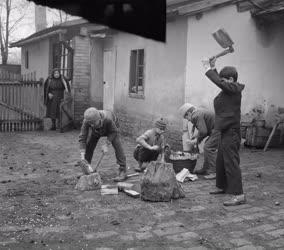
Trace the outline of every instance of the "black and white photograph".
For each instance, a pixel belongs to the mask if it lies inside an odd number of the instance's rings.
[[[284,249],[284,0],[42,0],[0,0],[0,250],[215,250],[265,250]]]

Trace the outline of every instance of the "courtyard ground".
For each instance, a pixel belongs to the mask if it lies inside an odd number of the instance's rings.
[[[210,249],[237,249],[241,250],[268,249],[284,249],[284,149],[275,149],[264,152],[255,149],[241,148],[241,166],[243,174],[244,189],[247,196],[247,204],[234,207],[223,207],[222,202],[230,197],[226,195],[213,196],[208,193],[214,186],[214,180],[199,180],[182,184],[187,197],[167,203],[150,203],[127,196],[123,193],[101,196],[100,191],[89,191],[81,192],[74,189],[81,172],[76,163],[80,156],[77,140],[79,131],[73,131],[61,134],[56,130],[46,132],[0,133],[0,249],[75,249],[193,249],[197,250]],[[100,171],[104,184],[111,183],[110,179],[115,176],[117,170],[112,148],[103,161]],[[135,162],[132,156],[135,141],[130,138],[122,138],[126,153],[129,173],[133,172]],[[101,141],[94,157],[94,163],[99,155]],[[198,163],[202,163],[202,156]]]

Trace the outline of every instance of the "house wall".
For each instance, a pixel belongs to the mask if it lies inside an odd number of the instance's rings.
[[[25,75],[29,77],[31,73],[37,72],[36,73],[36,80],[38,80],[41,78],[45,79],[48,77],[49,67],[49,39],[45,39],[23,46],[21,50],[21,74],[25,76]],[[29,66],[27,69],[25,66],[25,51],[28,50],[29,56]]]
[[[158,118],[164,117],[168,120],[170,129],[169,139],[179,145],[181,138],[180,132],[182,127],[182,122],[177,113],[179,106],[183,104],[185,75],[186,53],[187,29],[187,22],[185,18],[167,23],[167,43],[162,43],[125,33],[118,33],[113,39],[113,43],[108,46],[115,46],[117,55],[116,61],[115,92],[115,96],[114,107],[119,116],[122,123],[122,131],[126,134],[135,136],[141,133],[146,129],[153,126],[153,121]],[[128,93],[129,89],[130,51],[136,49],[144,49],[145,63],[145,97],[141,99],[130,97]],[[104,48],[107,48],[107,43]]]
[[[246,86],[243,92],[242,110],[243,118],[249,120],[256,116],[257,110],[268,111],[272,105],[284,107],[284,86],[283,82],[284,76],[284,35],[283,22],[268,26],[259,26],[251,16],[249,12],[238,13],[236,6],[230,6],[204,13],[200,21],[193,17],[188,17],[188,39],[186,83],[185,99],[192,103],[213,109],[213,99],[220,90],[206,78],[204,74],[204,70],[201,62],[202,58],[211,56],[223,50],[210,34],[222,26],[229,33],[235,43],[234,46],[235,52],[220,58],[217,62],[217,68],[219,69],[226,65],[234,65],[238,69],[239,75],[239,82],[244,83]]]
[[[90,43],[90,39],[87,37],[79,36],[75,36],[73,40],[74,56],[73,82],[74,112],[74,119],[76,123],[80,123],[83,119],[83,114],[86,108],[90,107],[90,86],[91,79],[90,68],[90,52],[91,48]]]

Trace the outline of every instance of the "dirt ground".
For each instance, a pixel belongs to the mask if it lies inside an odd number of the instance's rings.
[[[264,153],[260,150],[241,148],[241,166],[243,173],[244,188],[248,202],[244,205],[226,208],[221,203],[230,197],[226,195],[213,196],[208,193],[214,185],[214,180],[205,180],[201,178],[194,182],[187,182],[182,185],[186,193],[186,198],[166,203],[150,203],[127,196],[123,193],[101,196],[100,191],[89,191],[81,192],[74,189],[81,172],[80,168],[75,165],[80,156],[77,141],[79,130],[61,134],[56,130],[46,132],[0,133],[0,166],[1,170],[0,181],[0,249],[156,249],[268,249],[284,249],[284,195],[284,149],[274,149]],[[116,175],[117,168],[112,148],[103,160],[100,172],[104,184],[113,183],[110,179]],[[123,143],[126,153],[129,174],[133,172],[135,162],[132,156],[135,141],[130,138],[123,138]],[[98,149],[94,156],[94,164],[100,153]],[[198,163],[202,164],[202,156]],[[135,176],[133,180],[140,181]]]

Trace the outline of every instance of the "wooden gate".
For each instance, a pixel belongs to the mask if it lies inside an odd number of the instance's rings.
[[[61,102],[60,107],[60,115],[59,122],[60,132],[64,132],[69,130],[75,128],[73,117],[73,99],[71,96],[71,94],[66,94],[65,92],[64,100]]]
[[[42,128],[42,119],[44,115],[43,92],[43,81],[22,81],[0,80],[0,132],[24,131],[28,131],[37,130]]]

